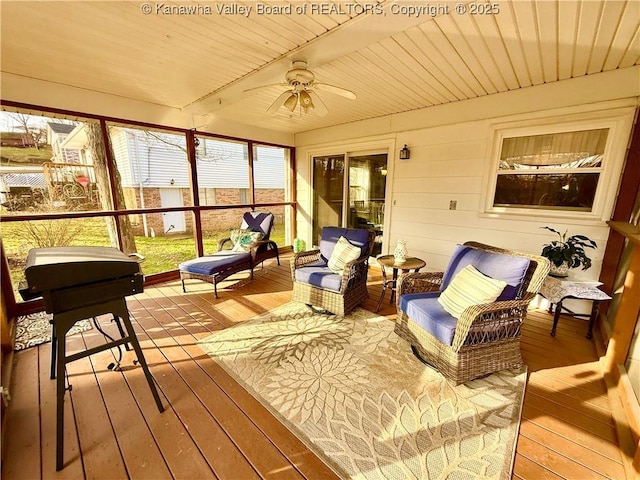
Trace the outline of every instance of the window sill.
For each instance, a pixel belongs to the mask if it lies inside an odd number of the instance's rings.
[[[478,212],[478,216],[482,218],[491,218],[508,220],[529,221],[538,221],[550,219],[557,219],[569,224],[591,225],[596,226],[603,226],[608,219],[603,219],[601,215],[593,212],[586,212],[558,211],[539,209],[496,208]]]

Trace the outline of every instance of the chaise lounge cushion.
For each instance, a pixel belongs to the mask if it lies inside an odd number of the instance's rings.
[[[488,277],[506,282],[507,284],[497,300],[512,300],[518,297],[521,287],[530,264],[530,260],[525,257],[508,255],[481,250],[462,245],[457,245],[443,276],[441,290],[444,291],[449,285],[454,277],[465,267],[471,264],[479,271]]]
[[[180,263],[179,268],[180,271],[203,275],[211,275],[242,263],[250,263],[251,259],[251,253],[247,252],[233,252],[228,250],[214,253],[214,254],[201,257]]]
[[[295,270],[295,280],[299,282],[305,283],[324,289],[340,292],[342,276],[332,271],[328,268],[327,263],[322,260],[315,261]]]
[[[457,323],[457,319],[444,310],[443,306],[438,302],[439,292],[429,292],[427,293],[415,293],[402,295],[400,298],[400,307],[415,323],[445,344],[451,345],[454,337]]]

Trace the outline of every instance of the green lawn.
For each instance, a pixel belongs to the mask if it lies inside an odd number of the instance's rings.
[[[29,166],[40,165],[45,162],[51,161],[52,153],[51,146],[48,145],[42,146],[38,149],[34,148],[2,147],[0,151],[1,164],[4,165],[19,166],[17,165]]]

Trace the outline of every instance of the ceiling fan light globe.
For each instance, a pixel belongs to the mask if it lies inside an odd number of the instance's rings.
[[[304,91],[300,92],[300,102],[303,107],[308,108],[313,108],[313,102],[311,97],[308,92]]]
[[[292,112],[295,110],[297,103],[298,97],[296,94],[292,94],[285,100],[284,104],[285,108]]]

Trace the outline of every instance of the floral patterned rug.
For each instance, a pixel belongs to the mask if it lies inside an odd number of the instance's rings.
[[[50,321],[53,315],[43,312],[31,314],[18,317],[16,325],[16,333],[14,350],[17,351],[42,344],[51,341],[51,326]],[[92,329],[90,320],[79,320],[69,331],[67,335],[70,335]]]
[[[198,342],[201,347],[343,478],[392,479],[445,479],[510,478],[527,373],[508,370],[454,387],[435,371],[423,365],[412,355],[409,344],[394,334],[392,321],[359,308],[345,317],[317,315],[301,304],[293,302],[249,321],[211,335]]]

